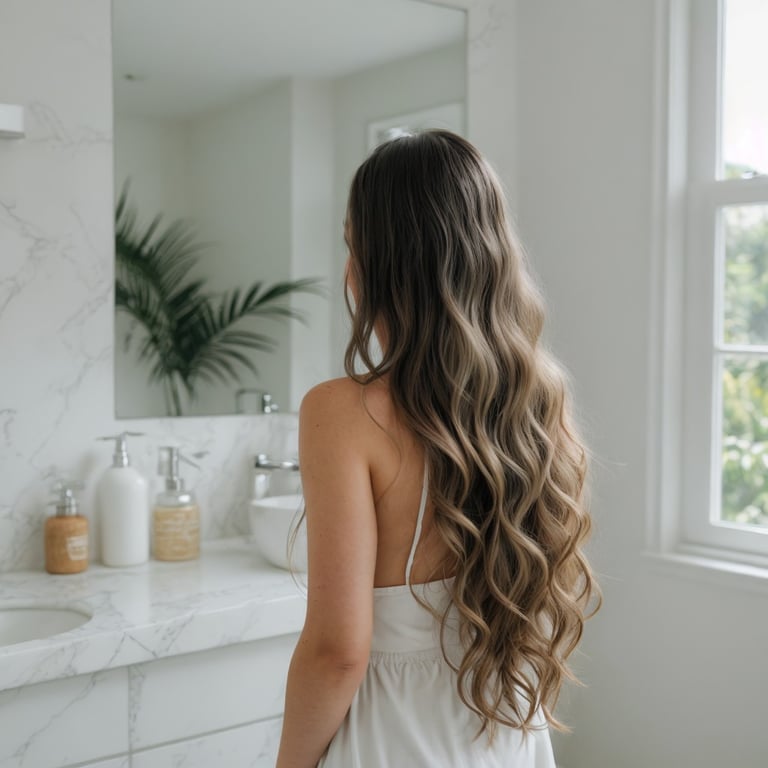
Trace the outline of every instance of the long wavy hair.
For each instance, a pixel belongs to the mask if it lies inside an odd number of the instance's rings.
[[[502,188],[490,166],[471,143],[448,131],[431,130],[398,138],[380,145],[356,171],[349,193],[345,234],[350,251],[350,277],[356,285],[354,310],[348,297],[352,328],[344,362],[347,375],[365,385],[385,376],[397,413],[424,447],[435,526],[449,552],[453,572],[451,604],[457,609],[463,657],[453,664],[461,700],[480,717],[479,730],[492,739],[498,723],[529,732],[538,707],[555,730],[572,731],[552,715],[565,678],[581,684],[565,662],[582,637],[584,621],[599,609],[603,597],[582,549],[592,527],[587,498],[588,451],[578,433],[571,411],[568,376],[540,343],[545,305],[507,216]],[[384,341],[380,353],[370,347],[375,329]],[[593,596],[598,602],[589,616],[584,611]],[[441,616],[443,636],[450,606]]]

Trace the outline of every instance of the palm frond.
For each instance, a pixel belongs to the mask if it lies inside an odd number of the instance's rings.
[[[115,240],[116,262],[115,302],[117,308],[129,314],[144,330],[137,356],[149,365],[149,380],[161,382],[169,412],[181,416],[180,386],[192,397],[196,395],[198,381],[240,383],[240,374],[245,370],[257,375],[258,370],[249,353],[275,350],[276,342],[269,336],[237,325],[252,317],[306,320],[306,314],[286,302],[291,294],[302,292],[324,296],[328,295],[319,279],[310,278],[279,282],[268,286],[259,280],[246,288],[239,287],[215,297],[205,291],[205,280],[189,277],[201,254],[210,245],[198,241],[193,227],[187,221],[177,220],[166,226],[159,214],[143,230],[139,227],[137,213],[128,203],[129,185],[127,181],[120,194],[115,211]]]
[[[279,282],[266,287],[260,282],[254,283],[244,294],[238,289],[225,293],[220,297],[219,312],[221,326],[225,325],[224,318],[228,318],[229,324],[233,324],[246,317],[264,317],[294,319],[306,324],[306,313],[282,302],[291,295],[301,292],[324,296],[325,292],[320,280],[313,278],[304,278],[295,280]]]

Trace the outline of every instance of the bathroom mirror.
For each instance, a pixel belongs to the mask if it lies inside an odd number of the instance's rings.
[[[113,80],[114,80],[115,204],[128,184],[119,248],[140,256],[177,220],[184,222],[154,251],[166,271],[159,305],[130,305],[118,289],[115,321],[115,415],[120,418],[261,412],[266,392],[282,410],[296,410],[304,392],[316,382],[340,374],[348,322],[341,284],[346,251],[341,237],[348,181],[371,147],[402,130],[441,126],[465,134],[466,12],[424,0],[113,0]],[[258,281],[263,287],[312,277],[322,281],[322,293],[287,293],[282,303],[306,316],[306,324],[292,319],[250,316],[246,293]],[[178,314],[179,289],[194,281],[184,311],[199,311],[201,296],[212,310],[202,338],[189,334],[163,343],[160,337]],[[192,399],[178,382],[170,395],[168,372],[182,342],[191,357],[195,344],[206,346],[190,367],[197,395]],[[243,339],[266,335],[273,342],[273,351],[252,350],[241,345]],[[155,371],[162,374],[150,382],[153,364],[139,358],[142,349],[156,352]],[[175,295],[177,315],[165,314],[162,296]],[[143,246],[142,239],[157,216],[162,219]],[[258,373],[237,362],[236,355],[246,355]],[[126,212],[135,218],[125,229]]]

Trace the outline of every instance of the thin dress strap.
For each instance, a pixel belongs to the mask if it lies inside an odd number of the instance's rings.
[[[426,506],[428,487],[428,467],[425,459],[422,492],[415,530],[405,571],[405,581],[406,585],[410,585],[410,575],[418,543],[421,536],[423,519]]]

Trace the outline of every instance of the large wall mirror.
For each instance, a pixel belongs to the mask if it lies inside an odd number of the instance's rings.
[[[466,12],[418,0],[113,0],[113,57],[116,208],[120,200],[116,242],[115,403],[118,418],[261,412],[266,392],[282,410],[295,410],[304,392],[317,381],[340,374],[347,326],[341,275],[346,257],[342,234],[347,188],[354,170],[373,146],[403,130],[439,126],[465,134],[466,72]],[[279,315],[287,309],[304,314],[305,323]],[[287,291],[270,300],[269,289],[278,285]]]

